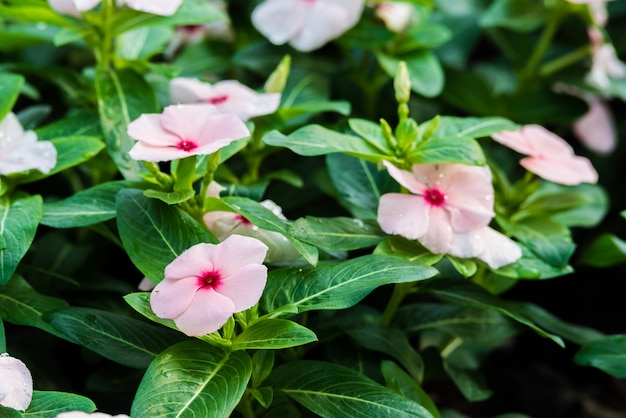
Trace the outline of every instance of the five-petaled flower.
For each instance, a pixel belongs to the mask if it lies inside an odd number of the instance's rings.
[[[588,85],[601,90],[609,87],[612,79],[621,79],[626,77],[626,64],[619,59],[612,44],[606,41],[602,32],[595,27],[591,27],[588,31],[591,47],[592,60],[590,72],[586,75],[585,80]]]
[[[598,179],[598,174],[588,159],[575,155],[573,149],[565,140],[539,125],[526,125],[515,131],[504,131],[491,135],[494,140],[520,153],[529,156],[520,160],[520,164],[529,171],[547,180],[564,185],[576,185],[584,182],[589,183],[596,183]]]
[[[193,104],[189,105],[172,105],[165,108],[162,114],[144,114],[129,124],[127,128],[128,135],[138,141],[129,152],[132,159],[156,162],[163,161],[169,161],[193,155],[209,155],[238,139],[249,136],[249,131],[243,122],[233,114],[222,114],[213,105],[205,104]]]
[[[20,360],[10,356],[7,352],[0,355],[0,405],[21,411],[25,411],[28,407],[32,399],[33,389],[33,383],[31,373],[25,364]]]
[[[243,121],[258,116],[270,114],[276,111],[280,102],[280,93],[258,93],[235,80],[225,80],[212,84],[192,78],[180,77],[172,80],[169,86],[170,99],[172,103],[181,103],[185,104],[196,103],[206,103],[214,105],[220,113],[233,113]]]
[[[255,8],[252,14],[252,22],[256,29],[274,44],[279,45],[288,43],[297,50],[307,52],[320,48],[333,39],[338,37],[356,24],[360,17],[364,7],[365,0],[265,0]]]
[[[250,308],[258,302],[264,289],[267,277],[267,268],[262,264],[267,252],[267,246],[257,239],[238,235],[231,235],[219,244],[200,243],[193,246],[185,251],[167,266],[164,273],[165,278],[152,290],[150,298],[151,308],[158,317],[172,319],[178,328],[188,336],[199,336],[218,331],[233,314]]]
[[[35,169],[46,174],[55,167],[57,159],[57,150],[51,142],[47,141],[38,141],[35,131],[25,131],[14,113],[10,112],[0,122],[0,175],[5,175]]]
[[[130,8],[135,10],[157,15],[166,16],[170,16],[174,14],[182,4],[183,0],[117,0],[117,5],[120,6],[125,4]],[[80,17],[82,12],[90,10],[99,4],[102,0],[48,0],[50,7],[60,13],[78,17]]]

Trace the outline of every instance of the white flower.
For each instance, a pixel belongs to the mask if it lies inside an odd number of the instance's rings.
[[[45,174],[49,172],[56,164],[57,152],[54,146],[51,142],[45,141],[38,142],[35,132],[31,131],[25,131],[14,113],[11,112],[6,115],[4,119],[0,121],[0,175],[4,175],[36,169]]]
[[[0,355],[0,405],[21,411],[25,411],[28,407],[32,399],[33,387],[32,377],[30,372],[24,363],[18,359],[11,357],[7,352]]]
[[[604,37],[600,31],[596,28],[590,28],[588,32],[591,43],[592,55],[592,64],[591,69],[585,80],[588,84],[599,89],[604,89],[610,86],[610,79],[618,79],[626,76],[626,64],[619,60],[612,44],[605,41]]]

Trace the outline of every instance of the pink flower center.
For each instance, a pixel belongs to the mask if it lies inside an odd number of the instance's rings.
[[[223,103],[228,100],[228,95],[224,95],[226,94],[222,95],[209,98],[208,101],[211,104],[215,105]]]
[[[203,272],[198,278],[198,286],[202,289],[216,289],[219,285],[221,281],[221,276],[219,272],[215,271],[209,271],[207,272]]]
[[[252,224],[249,220],[242,216],[242,215],[239,214],[235,216],[236,221],[237,221],[246,226],[252,225]]]
[[[437,189],[428,189],[424,192],[423,196],[426,202],[432,206],[438,207],[442,205],[446,201],[446,196],[442,192]]]
[[[192,141],[186,140],[182,140],[176,145],[176,149],[177,148],[184,151],[189,152],[196,148],[197,148],[197,144]]]

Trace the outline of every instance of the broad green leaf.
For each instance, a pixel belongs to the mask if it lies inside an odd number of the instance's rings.
[[[89,308],[72,307],[64,310],[55,312],[48,316],[47,321],[71,341],[98,353],[104,357],[126,366],[143,369],[148,367],[151,361],[162,351],[171,345],[181,341],[183,337],[179,334],[120,314]]]
[[[11,18],[20,21],[27,21],[41,24],[44,23],[59,26],[73,26],[72,20],[67,18],[50,8],[47,2],[28,0],[8,0],[0,4],[0,15],[4,18]]]
[[[478,138],[486,137],[494,133],[506,130],[515,130],[519,128],[518,124],[514,123],[507,119],[498,117],[464,117],[440,116],[434,135],[435,138],[448,138],[452,137],[463,138],[465,137]]]
[[[194,197],[195,193],[193,190],[189,190],[180,192],[164,192],[152,189],[144,190],[144,195],[147,197],[157,199],[169,205],[172,205],[184,202]]]
[[[626,379],[626,334],[617,334],[608,336],[587,342],[579,349],[574,358],[574,360],[577,364],[595,367],[619,379]]]
[[[32,400],[28,408],[22,415],[26,418],[48,418],[53,417],[63,412],[80,411],[90,413],[96,411],[96,405],[89,399],[83,396],[77,394],[53,391],[44,391],[34,390]]]
[[[382,131],[381,125],[364,119],[357,119],[353,118],[348,120],[349,126],[351,130],[364,139],[371,145],[385,154],[393,154],[394,150],[390,146]]]
[[[400,39],[397,46],[395,48],[395,53],[401,53],[413,51],[417,49],[434,49],[447,42],[451,36],[451,30],[445,25],[422,22],[411,25],[408,29],[405,36]]]
[[[116,38],[116,50],[119,57],[126,60],[146,60],[155,55],[162,52],[165,47],[174,35],[174,28],[163,26],[154,26],[152,27],[144,27],[126,32]]]
[[[0,290],[0,316],[6,321],[15,324],[36,327],[57,336],[63,336],[56,329],[48,324],[43,318],[54,312],[67,308],[68,304],[64,300],[44,295],[39,293],[34,289],[20,276],[15,275],[13,279]]]
[[[347,261],[336,263],[321,264],[316,267],[301,267],[285,268],[272,271],[268,274],[268,281],[260,304],[266,312],[270,312],[285,305],[295,305],[300,312],[312,310],[325,310],[344,309],[355,305],[376,288],[386,284],[414,282],[427,279],[437,274],[436,270],[428,266],[412,263],[398,258],[373,255],[368,255],[355,258]]]
[[[409,240],[400,236],[394,235],[381,242],[375,249],[373,253],[381,255],[402,258],[412,262],[433,265],[438,262],[443,258],[444,254],[434,254],[421,245],[417,240]]]
[[[0,51],[5,52],[18,51],[36,45],[44,43],[51,43],[54,35],[60,30],[56,27],[45,25],[39,25],[31,23],[24,23],[12,22],[8,25],[0,25],[0,37],[3,41],[0,47]]]
[[[506,231],[519,240],[525,245],[538,257],[550,265],[557,267],[563,267],[567,265],[571,256],[574,253],[575,245],[572,240],[570,231],[566,226],[546,218],[540,217],[533,217],[524,219],[518,222],[508,223],[505,227]]]
[[[157,113],[158,105],[155,93],[142,76],[130,70],[116,71],[112,69],[96,68],[95,83],[101,124],[109,154],[124,177],[129,180],[140,180],[139,173],[144,170],[142,163],[131,159],[128,153],[136,141],[127,135],[127,126],[142,114]]]
[[[432,51],[419,51],[401,55],[394,57],[380,52],[376,53],[376,57],[380,65],[390,77],[395,77],[400,60],[406,62],[409,74],[412,90],[417,93],[429,98],[438,96],[442,91],[444,84],[444,73],[440,61]]]
[[[137,390],[131,409],[131,417],[148,416],[152,418],[169,417],[191,418],[195,417],[218,418],[228,418],[243,395],[251,375],[252,367],[250,358],[244,351],[228,352],[200,341],[194,340],[180,343],[167,349],[154,360],[146,372]]]
[[[487,388],[483,376],[475,370],[463,369],[454,366],[444,361],[444,369],[449,376],[466,399],[471,402],[481,401],[487,399],[492,395],[492,391]]]
[[[29,196],[22,194],[17,194],[12,198],[6,195],[0,197],[0,245],[0,280],[0,285],[6,284],[11,278],[19,263],[30,247],[34,239],[39,222],[42,217],[42,201],[41,196]]]
[[[542,2],[538,2],[531,0],[496,0],[486,9],[480,21],[481,26],[488,28],[493,27],[501,27],[513,30],[517,32],[527,33],[539,28],[544,24],[548,11]]]
[[[444,278],[440,278],[435,280],[430,280],[420,287],[420,291],[434,296],[441,300],[467,308],[493,310],[529,327],[542,336],[550,339],[561,346],[565,345],[561,338],[547,332],[538,326],[524,315],[509,309],[508,303],[489,293],[477,285],[469,281],[461,279]]]
[[[0,417],[5,418],[22,418],[24,417],[23,413],[20,412],[12,408],[6,407],[0,405]]]
[[[0,73],[0,121],[2,121],[7,114],[11,111],[20,93],[22,85],[24,84],[24,79],[21,75],[6,73]]]
[[[398,185],[385,170],[379,170],[376,165],[347,155],[337,153],[327,155],[326,160],[329,175],[340,196],[339,200],[357,219],[377,219],[378,202],[383,194],[398,191]]]
[[[421,356],[413,347],[407,336],[407,334],[397,329],[372,324],[359,327],[349,327],[343,330],[364,348],[386,354],[397,360],[410,374],[417,383],[422,382],[424,371],[424,364]]]
[[[367,141],[356,136],[344,134],[331,130],[320,125],[307,125],[286,136],[277,131],[272,131],[264,135],[262,141],[270,145],[287,148],[297,154],[305,156],[313,156],[324,155],[337,152],[343,153],[364,159],[376,163],[382,160],[391,158],[370,145]]]
[[[380,228],[375,220],[363,220],[345,217],[325,218],[320,218],[308,216],[303,218],[297,219],[294,223],[291,231],[296,238],[321,248],[332,250],[353,250],[375,246],[387,236]]]
[[[320,417],[333,418],[344,416],[348,413],[351,418],[406,418],[411,417],[432,418],[432,414],[419,404],[404,397],[389,389],[382,386],[358,372],[340,365],[317,361],[295,361],[276,368],[266,382],[276,390],[284,393]]]
[[[50,139],[66,137],[83,137],[87,136],[94,137],[101,135],[99,117],[97,111],[93,109],[88,110],[83,109],[73,111],[66,116],[51,123],[36,129],[35,131],[40,139]]]
[[[606,233],[601,235],[592,241],[583,251],[581,255],[580,262],[587,265],[600,268],[618,265],[626,263],[626,241],[625,241],[614,235]]]
[[[189,215],[176,207],[168,205],[158,200],[145,197],[142,190],[132,189],[126,189],[118,192],[116,207],[118,228],[121,240],[128,255],[138,269],[153,282],[157,283],[162,281],[165,267],[185,250],[198,243],[216,243],[217,239]]]
[[[313,101],[311,102],[298,103],[297,105],[293,105],[289,107],[281,107],[277,112],[283,120],[288,121],[297,117],[308,114],[316,114],[324,112],[334,112],[346,116],[350,113],[351,107],[350,102],[344,101]]]
[[[137,187],[141,184],[125,181],[113,181],[94,186],[78,192],[63,200],[48,203],[44,201],[43,210],[43,218],[41,222],[44,225],[56,228],[72,228],[93,225],[108,220],[113,219],[116,215],[115,205],[117,193],[124,188]]]
[[[454,163],[476,165],[484,165],[486,160],[481,147],[476,140],[470,137],[463,137],[441,138],[433,137],[428,140],[421,142],[408,154],[407,159],[411,164],[426,164],[449,163]]]
[[[421,387],[415,379],[408,374],[393,362],[388,360],[381,361],[381,370],[387,387],[408,399],[416,402],[421,405],[431,413],[434,418],[442,418],[435,404],[425,391]]]
[[[284,319],[265,319],[255,323],[247,328],[236,337],[233,341],[232,350],[257,349],[277,349],[293,347],[303,345],[317,340],[315,333],[309,329],[292,321]]]
[[[533,251],[526,245],[518,241],[517,244],[522,250],[522,257],[514,263],[501,267],[495,271],[499,275],[516,279],[548,279],[561,276],[572,273],[574,270],[569,264],[558,266],[550,264]]]

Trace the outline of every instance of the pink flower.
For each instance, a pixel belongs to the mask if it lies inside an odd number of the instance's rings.
[[[239,214],[233,212],[221,211],[212,211],[204,214],[203,219],[209,230],[215,234],[217,238],[221,241],[234,234],[256,238],[268,246],[268,252],[266,257],[266,261],[271,262],[283,262],[292,261],[300,258],[300,254],[283,235],[277,232],[269,231],[258,227]],[[277,216],[282,219],[286,219],[282,212],[282,210],[277,204],[270,200],[261,201],[261,205],[269,209]]]
[[[626,64],[619,60],[612,44],[605,41],[603,34],[596,28],[591,27],[588,32],[591,43],[592,53],[592,63],[590,72],[586,76],[585,80],[589,85],[602,90],[610,86],[610,79],[620,79],[626,77]]]
[[[210,154],[238,139],[248,136],[249,132],[244,123],[233,114],[221,114],[213,105],[173,105],[165,108],[162,114],[144,114],[129,124],[127,130],[129,136],[139,141],[133,147],[129,153],[132,159],[157,162],[179,159],[189,156]]]
[[[598,175],[591,163],[587,158],[576,156],[572,148],[566,141],[539,125],[526,125],[515,131],[503,131],[492,135],[494,140],[518,152],[529,156],[520,161],[521,165],[529,171],[547,180],[564,185],[576,185],[583,182],[594,183],[598,181]]]
[[[183,0],[117,0],[117,5],[120,6],[125,4],[132,9],[152,14],[164,16],[170,16],[174,14],[182,4]],[[102,1],[100,0],[48,0],[50,7],[60,13],[80,17],[82,12],[92,9]]]
[[[583,95],[589,106],[589,110],[573,124],[573,129],[574,133],[587,148],[599,154],[609,154],[615,149],[617,142],[617,135],[613,116],[609,107],[604,101],[597,97],[592,95]]]
[[[203,243],[195,245],[185,251],[165,268],[165,278],[153,290],[150,297],[150,303],[153,311],[160,318],[172,319],[179,329],[188,336],[200,336],[214,332],[221,328],[231,315],[254,306],[260,298],[265,286],[267,275],[267,268],[262,264],[268,247],[257,239],[236,235],[232,235],[217,245]]]
[[[288,43],[297,50],[307,52],[320,48],[331,40],[341,35],[357,23],[364,7],[364,0],[265,0],[255,8],[252,14],[252,22],[256,29],[274,44],[279,45]]]
[[[10,356],[7,352],[0,355],[0,405],[21,411],[25,411],[28,407],[32,399],[33,389],[33,383],[30,371],[22,361]]]
[[[113,416],[102,412],[87,413],[79,411],[73,411],[71,412],[64,412],[57,415],[56,418],[131,418],[127,415],[121,414]]]
[[[388,162],[383,162],[392,177],[408,190],[412,194],[391,193],[383,195],[380,200],[378,211],[378,221],[383,231],[417,240],[433,253],[449,253],[454,243],[456,235],[469,233],[486,227],[494,216],[493,205],[494,192],[488,167],[483,167],[455,164],[414,165],[411,172],[399,169]]]
[[[413,12],[413,8],[409,3],[395,2],[382,2],[375,4],[376,16],[381,19],[389,30],[399,33],[405,31],[411,22]]]
[[[567,0],[571,3],[578,4],[587,4],[591,15],[595,25],[603,26],[607,23],[608,15],[606,7],[606,3],[613,0]]]
[[[274,113],[278,108],[280,101],[280,93],[258,93],[237,81],[231,80],[220,81],[212,85],[193,78],[181,78],[172,79],[169,89],[172,103],[210,103],[221,113],[233,113],[243,121],[258,116]]]
[[[487,263],[490,267],[495,269],[512,263],[518,260],[522,255],[521,248],[512,240],[506,236],[489,227],[482,228],[465,234],[455,234],[454,241],[448,253],[455,256],[463,258],[468,258],[475,257]]]
[[[57,156],[57,150],[51,142],[47,141],[38,142],[36,133],[32,131],[25,131],[14,113],[10,112],[0,122],[0,175],[5,175],[35,169],[45,174],[51,171],[56,164]]]

